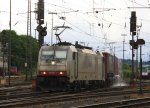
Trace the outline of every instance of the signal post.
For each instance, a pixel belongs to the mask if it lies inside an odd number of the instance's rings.
[[[44,42],[44,36],[48,35],[47,34],[47,30],[46,32],[47,27],[46,26],[44,27],[41,25],[44,24],[44,0],[38,0],[38,4],[37,7],[38,5],[37,14],[37,21],[38,25],[36,29],[39,33],[38,39],[39,45],[39,50],[40,48]]]
[[[129,42],[132,47],[132,72],[130,80],[130,84],[133,85],[135,84],[134,80],[135,76],[134,69],[134,57],[135,53],[134,55],[134,49],[137,49],[137,46],[135,40],[134,42],[134,37],[136,34],[136,12],[134,11],[131,12],[130,25],[130,32],[132,36],[132,40],[129,41]]]

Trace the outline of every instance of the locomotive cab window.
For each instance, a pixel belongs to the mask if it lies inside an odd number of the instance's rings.
[[[41,54],[41,59],[51,59],[49,60],[54,59],[65,59],[67,54],[67,51],[60,51],[56,50],[58,51],[53,51],[43,50]]]
[[[55,53],[55,57],[59,59],[65,59],[67,54],[67,51],[56,51]]]
[[[42,51],[41,55],[41,59],[53,59],[54,57],[54,51]]]
[[[74,51],[72,57],[74,61],[75,59],[75,53]]]

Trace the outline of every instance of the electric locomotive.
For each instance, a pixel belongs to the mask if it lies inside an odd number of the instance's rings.
[[[102,53],[93,51],[92,48],[83,46],[77,43],[74,45],[64,42],[63,44],[62,42],[51,46],[42,46],[39,52],[38,63],[37,75],[36,82],[36,89],[38,90],[40,89],[45,90],[66,90],[71,89],[78,90],[82,88],[88,88],[99,87],[104,86],[105,80],[105,75],[104,62]]]

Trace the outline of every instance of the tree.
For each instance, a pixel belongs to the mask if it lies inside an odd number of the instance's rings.
[[[31,70],[32,69],[36,68],[38,55],[38,43],[36,39],[31,36],[28,36],[28,39],[26,35],[17,35],[15,31],[6,30],[2,30],[4,31],[0,32],[0,41],[4,43],[5,41],[5,43],[9,43],[9,41],[8,41],[11,35],[11,66],[17,66],[18,70],[23,71],[24,69],[25,62],[28,61],[28,66]]]
[[[131,76],[131,65],[127,64],[123,64],[123,76],[126,78],[130,78]]]

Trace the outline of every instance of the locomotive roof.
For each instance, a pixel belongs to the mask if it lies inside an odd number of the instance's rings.
[[[82,49],[82,52],[92,54],[96,54],[96,52],[92,50],[88,49]]]
[[[103,53],[100,51],[96,51],[97,54],[102,56],[103,57],[104,57]]]
[[[70,48],[73,52],[77,52],[77,48],[76,50],[75,46],[70,46]]]
[[[84,49],[77,48],[74,46],[69,46],[70,48],[73,52],[82,51],[83,53],[96,54],[96,52],[92,51],[94,50],[83,48]]]
[[[75,45],[65,46],[45,46],[47,45],[43,46],[42,45],[41,49],[52,49],[50,48],[55,47],[57,49],[58,48],[62,49],[66,49],[70,48],[71,51],[76,52],[80,52],[80,51],[84,53],[90,54],[94,54],[94,55],[98,53],[94,51],[90,49],[84,48],[81,49],[74,46]],[[101,52],[99,52],[100,55],[103,56]]]

